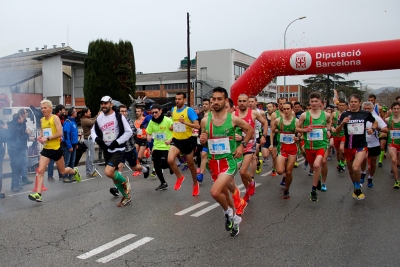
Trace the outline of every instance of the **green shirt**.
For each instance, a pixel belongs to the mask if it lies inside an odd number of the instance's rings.
[[[306,128],[310,125],[314,126],[313,127],[313,132],[303,134],[305,142],[305,149],[313,149],[311,150],[325,149],[329,146],[329,141],[327,137],[327,131],[326,127],[327,125],[327,121],[326,116],[324,111],[321,111],[320,116],[320,117],[316,119],[312,118],[310,111],[306,111],[306,118],[303,124],[304,128]]]
[[[165,144],[166,139],[167,140],[171,140],[172,138],[172,132],[169,127],[173,125],[173,121],[169,118],[165,116],[164,117],[164,118],[160,124],[158,124],[151,120],[148,125],[146,129],[147,134],[152,135],[153,135],[154,140],[153,147],[154,150],[168,150],[170,149],[170,145]]]
[[[397,134],[400,129],[400,122],[394,123],[393,120],[393,115],[391,115],[389,119],[388,125],[390,132],[389,130],[388,137],[388,142],[389,144],[393,144],[400,145],[400,140],[399,138],[393,138],[393,136],[395,136],[397,137]],[[396,133],[393,132],[396,131]]]
[[[205,129],[208,134],[209,143],[208,141],[207,147],[209,147],[208,156],[209,159],[214,159],[233,158],[233,153],[236,149],[235,133],[235,129],[232,123],[232,114],[227,112],[227,117],[224,123],[220,126],[215,126],[211,120],[211,116],[208,116],[208,120]],[[217,140],[222,138],[228,138],[230,153],[216,154],[212,155],[210,149],[210,140]]]

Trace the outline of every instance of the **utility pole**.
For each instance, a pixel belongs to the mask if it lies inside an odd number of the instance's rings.
[[[187,102],[188,107],[190,107],[190,93],[191,89],[190,74],[191,63],[190,56],[190,33],[189,16],[189,12],[187,12],[187,56],[188,60],[187,69]]]

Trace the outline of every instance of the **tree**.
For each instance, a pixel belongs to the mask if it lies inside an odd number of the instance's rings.
[[[396,97],[400,96],[400,88],[390,88],[392,89],[385,88],[381,93],[377,94],[377,101],[381,106],[385,106],[390,107],[392,104],[396,99]]]
[[[327,100],[327,106],[329,102],[333,97],[334,92],[333,91],[334,87],[338,92],[338,93],[342,92],[348,97],[353,93],[357,93],[361,95],[364,93],[355,86],[360,82],[358,80],[354,80],[346,81],[344,77],[336,74],[317,74],[319,75],[312,76],[308,78],[303,80],[307,88],[311,91],[317,91],[321,93],[323,98]],[[346,77],[349,73],[345,73]]]
[[[105,40],[99,39],[89,43],[88,51],[88,55],[85,61],[85,70],[84,87],[83,89],[86,106],[95,113],[99,110],[99,102],[102,96],[107,95],[129,106],[130,102],[129,93],[134,97],[135,90],[136,78],[133,46],[129,41],[125,41],[120,40],[118,44]]]

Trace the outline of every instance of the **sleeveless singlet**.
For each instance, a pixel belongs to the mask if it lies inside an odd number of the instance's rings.
[[[389,131],[388,140],[389,144],[391,144],[400,145],[400,121],[396,123],[393,122],[393,115],[391,115],[389,119],[388,128],[389,126]]]
[[[207,125],[206,123],[205,129],[209,134],[208,139],[208,143],[207,145],[209,149],[208,154],[208,159],[212,159],[217,160],[225,158],[233,158],[233,153],[236,148],[235,133],[235,129],[232,123],[232,114],[227,112],[227,117],[224,123],[220,126],[216,126],[212,123],[211,118],[211,114],[208,118]],[[214,150],[214,154],[212,154]]]
[[[57,115],[52,115],[52,116],[48,121],[44,116],[41,120],[41,126],[43,134],[43,137],[49,137],[54,135],[57,131],[54,121],[54,117]],[[44,143],[43,146],[44,149],[58,150],[60,147],[60,140],[59,138],[55,138],[50,140],[49,140]]]
[[[305,149],[310,149],[315,150],[322,149],[326,149],[328,145],[327,130],[326,128],[327,124],[326,115],[324,111],[321,111],[320,117],[316,119],[314,119],[311,115],[310,111],[306,111],[306,118],[304,122],[304,128],[306,128],[310,125],[314,126],[313,127],[313,131],[311,132],[305,133],[303,134],[305,142]]]

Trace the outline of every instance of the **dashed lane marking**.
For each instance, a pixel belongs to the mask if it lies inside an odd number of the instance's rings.
[[[199,203],[192,206],[177,213],[174,214],[176,215],[183,215],[192,211],[196,209],[209,203],[208,201],[203,201]]]

